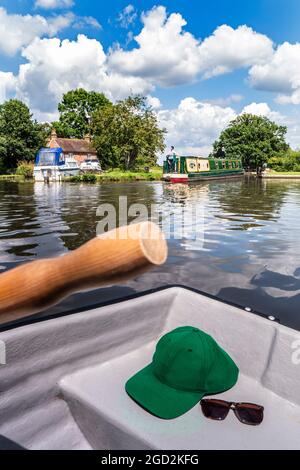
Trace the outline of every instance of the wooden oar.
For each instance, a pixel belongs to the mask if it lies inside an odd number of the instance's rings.
[[[34,261],[6,272],[0,275],[0,323],[9,322],[41,311],[57,303],[63,298],[75,292],[123,281],[139,274],[154,266],[163,264],[167,257],[167,245],[164,237],[158,226],[150,222],[143,223],[119,228],[97,237],[77,249],[57,258]]]

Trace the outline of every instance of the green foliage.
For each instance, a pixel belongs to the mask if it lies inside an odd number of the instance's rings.
[[[0,106],[0,169],[6,172],[16,168],[19,161],[34,162],[36,151],[44,145],[49,132],[49,127],[38,123],[33,119],[29,109],[25,104],[18,100],[9,100]]]
[[[29,163],[25,161],[23,162],[19,162],[18,165],[16,172],[17,175],[22,176],[26,179],[32,179],[34,174],[34,165],[33,163]]]
[[[105,96],[103,93],[89,92],[81,88],[70,91],[63,95],[62,101],[58,106],[60,117],[58,122],[54,122],[53,125],[59,137],[83,139],[85,135],[90,132],[90,118],[94,112],[106,106],[110,106],[111,102]]]
[[[156,156],[157,152],[163,152],[165,148],[164,139],[165,130],[159,128],[157,118],[152,108],[147,105],[146,98],[142,96],[131,96],[126,99],[118,102],[114,105],[104,107],[95,112],[92,119],[93,143],[100,157],[103,168],[116,167],[120,167],[126,170],[134,169],[142,165],[153,166],[156,162]]]
[[[279,155],[283,152],[287,152],[288,146],[285,141],[285,136],[288,129],[284,126],[280,126],[265,117],[248,114],[243,114],[232,121],[229,125],[221,134],[218,140],[214,143],[213,148],[212,156],[222,158],[241,158],[243,162],[244,167],[256,168],[260,167],[271,158]]]
[[[120,169],[112,169],[104,173],[100,174],[90,174],[93,178],[93,180],[87,182],[108,182],[131,181],[152,181],[161,180],[163,175],[161,167],[154,167],[148,172],[136,171],[138,172],[128,171],[124,171]],[[81,175],[64,178],[64,181],[73,182],[83,182],[85,174]]]
[[[73,175],[75,176],[64,177],[63,180],[64,181],[77,183],[82,181],[81,178],[82,175]]]
[[[97,179],[96,175],[92,173],[84,173],[81,178],[82,181],[84,182],[95,183]]]
[[[300,171],[300,150],[296,150],[288,149],[288,151],[280,156],[272,157],[268,162],[268,167],[276,171],[281,171],[285,172],[289,171],[296,172]]]
[[[95,174],[89,173],[83,173],[85,174],[73,176],[65,178],[65,181],[75,182],[79,182],[94,183],[97,181],[97,177]]]

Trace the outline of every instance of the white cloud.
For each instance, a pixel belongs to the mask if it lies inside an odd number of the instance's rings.
[[[116,73],[111,73],[107,70],[105,53],[102,46],[97,40],[88,38],[84,35],[79,35],[76,41],[54,39],[35,39],[22,53],[23,57],[27,59],[27,63],[21,65],[17,79],[17,96],[25,101],[33,110],[39,116],[54,112],[63,94],[69,90],[81,87],[106,93],[109,98],[116,99],[123,98],[131,93],[143,93],[151,91],[152,87],[140,77],[123,77]]]
[[[168,18],[165,7],[160,6],[153,9],[142,16],[143,28],[139,35],[135,37],[138,47],[130,51],[126,51],[119,49],[112,51],[109,58],[111,67],[123,74],[138,75],[153,80],[156,84],[165,85],[180,83],[192,80],[197,73],[198,68],[197,53],[198,42],[190,33],[181,31],[183,27],[186,23],[180,14],[171,14]]]
[[[62,30],[69,27],[80,28],[87,26],[100,27],[99,23],[93,17],[78,17],[70,12],[63,15],[57,15],[46,18],[40,15],[29,15],[8,14],[4,8],[0,7],[0,51],[8,55],[13,56],[24,47],[28,46],[37,37],[50,36],[50,37],[54,36]]]
[[[236,116],[235,111],[229,107],[223,107],[199,101],[191,97],[182,100],[177,109],[164,110],[158,111],[158,116],[161,127],[165,127],[168,131],[167,138],[167,146],[174,145],[177,152],[184,154],[198,154],[207,156],[211,150],[213,141],[218,137],[220,133]]]
[[[133,25],[137,17],[137,13],[134,6],[132,4],[128,4],[122,11],[119,15],[118,17],[118,21],[123,28],[127,28],[132,25]]]
[[[17,80],[11,72],[1,72],[0,70],[0,104],[4,102],[9,96],[10,93],[15,91],[16,83]]]
[[[206,79],[218,75],[230,72],[236,68],[249,67],[255,64],[259,64],[271,57],[273,49],[272,42],[267,36],[257,33],[247,26],[241,26],[236,29],[223,25],[217,28],[214,33],[202,42],[183,29],[187,23],[179,13],[173,13],[168,16],[165,7],[159,6],[142,15],[143,28],[139,35],[134,38],[139,46],[129,51],[118,48],[110,53],[110,66],[121,73],[146,77],[159,85],[170,86],[194,81],[199,76]]]
[[[35,5],[36,8],[53,9],[64,8],[68,8],[73,6],[74,5],[74,1],[72,0],[36,0]]]
[[[97,29],[101,29],[101,25],[96,18],[95,18],[91,16],[75,16],[74,14],[74,20],[72,26],[73,28],[78,29],[82,29],[90,27]]]
[[[161,108],[162,105],[159,99],[156,97],[149,95],[147,97],[147,101],[148,105],[152,107],[152,108],[156,110],[160,108]]]
[[[272,56],[273,48],[273,43],[267,36],[257,33],[251,28],[245,25],[240,26],[236,29],[226,25],[222,25],[216,29],[212,35],[204,40],[200,47],[201,67],[204,73],[204,78],[208,78],[230,72],[239,68],[247,68],[254,64],[258,64],[263,63]]]
[[[300,104],[300,43],[292,44],[285,42],[277,48],[272,57],[267,63],[253,66],[249,72],[250,84],[257,89],[270,91],[278,93],[277,101],[282,104]]]
[[[51,35],[57,33],[59,29],[58,20],[59,16],[55,18],[55,23],[49,22],[43,17],[39,15],[31,16],[33,15],[26,15],[8,14],[4,8],[0,7],[0,51],[1,51],[9,55],[13,55],[24,46],[28,45],[36,36],[48,34]]]
[[[245,98],[241,95],[239,94],[231,94],[231,95],[225,98],[220,98],[208,100],[205,100],[205,102],[224,107],[231,105],[229,104],[237,103],[243,100]]]
[[[283,117],[279,112],[273,111],[271,109],[268,104],[264,102],[260,103],[259,103],[254,102],[244,107],[242,114],[253,114],[259,116],[263,116],[268,118],[278,123],[281,123]]]

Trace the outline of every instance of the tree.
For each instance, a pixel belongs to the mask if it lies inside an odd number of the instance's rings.
[[[37,123],[37,121],[33,119],[29,109],[23,102],[14,99],[6,102],[0,106],[0,167],[2,171],[12,170],[16,168],[19,161],[34,161],[36,153],[39,149],[44,146],[50,129],[45,125]]]
[[[114,105],[100,109],[94,113],[92,121],[93,137],[93,143],[104,167],[120,166],[126,170],[134,169],[142,165],[150,166],[156,163],[157,156],[157,152],[163,152],[165,148],[164,139],[165,130],[160,128],[158,124],[157,117],[152,108],[148,105],[145,97],[137,95],[118,102]]]
[[[243,114],[232,121],[229,125],[221,134],[218,140],[214,142],[212,156],[220,158],[241,158],[245,167],[259,168],[271,158],[287,150],[288,146],[285,140],[287,129],[285,126],[280,126],[265,117],[248,114]]]
[[[63,96],[61,103],[59,103],[58,108],[60,115],[59,121],[52,123],[59,137],[72,138],[78,138],[83,139],[85,135],[90,132],[90,120],[92,115],[95,111],[111,104],[111,103],[103,93],[89,92],[81,88],[66,93]]]

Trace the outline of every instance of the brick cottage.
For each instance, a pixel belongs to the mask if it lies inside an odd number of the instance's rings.
[[[97,159],[97,152],[93,147],[91,143],[91,139],[88,134],[84,139],[75,139],[61,138],[57,137],[56,131],[53,129],[51,133],[51,136],[47,144],[47,147],[52,148],[62,148],[65,157],[74,158],[79,165],[87,160],[93,160]]]

